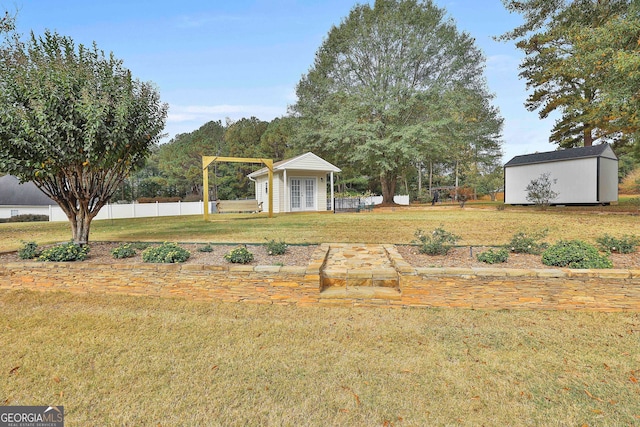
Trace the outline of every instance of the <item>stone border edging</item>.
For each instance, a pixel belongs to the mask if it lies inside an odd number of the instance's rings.
[[[164,297],[177,297],[197,300],[270,304],[307,305],[371,306],[393,308],[422,307],[455,307],[493,309],[542,309],[553,310],[640,311],[640,269],[583,270],[573,269],[433,268],[414,268],[403,259],[394,245],[383,245],[400,278],[400,296],[387,299],[374,292],[346,293],[347,298],[321,298],[321,275],[331,244],[322,244],[314,252],[308,266],[253,266],[239,265],[217,266],[198,264],[104,264],[16,262],[0,265],[0,289],[56,290],[83,293],[107,293]]]

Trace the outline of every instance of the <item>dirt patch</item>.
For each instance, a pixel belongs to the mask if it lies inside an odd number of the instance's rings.
[[[266,245],[247,245],[247,249],[254,255],[254,260],[246,265],[275,265],[298,266],[307,266],[317,245],[299,246],[288,246],[285,255],[268,255]],[[206,244],[179,244],[191,253],[186,263],[191,264],[222,265],[231,265],[223,256],[240,245],[235,244],[211,245],[212,252],[199,252]],[[142,263],[142,250],[138,249],[136,255],[130,258],[117,259],[112,256],[111,251],[123,243],[94,242],[90,244],[89,257],[82,263],[111,264],[129,264]],[[15,262],[25,262],[15,253],[0,254],[0,263]],[[157,246],[157,244],[151,244],[148,246]]]
[[[541,260],[541,255],[535,255],[510,253],[507,262],[495,264],[488,264],[477,260],[477,254],[488,250],[490,247],[459,247],[451,249],[447,255],[437,256],[426,255],[419,253],[418,247],[406,245],[397,246],[398,251],[408,263],[414,267],[459,267],[468,268],[475,267],[508,268],[543,269],[553,268],[543,264]],[[640,268],[640,252],[636,252],[631,254],[610,254],[615,269],[635,269]]]

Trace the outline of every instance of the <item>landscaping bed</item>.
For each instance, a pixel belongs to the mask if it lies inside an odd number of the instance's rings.
[[[467,268],[476,267],[545,269],[552,268],[543,264],[540,255],[510,253],[507,262],[494,264],[488,264],[477,260],[477,255],[490,249],[487,247],[453,247],[447,255],[427,255],[419,253],[418,247],[414,245],[396,245],[397,250],[411,266],[424,268],[433,267],[456,267]],[[285,255],[269,255],[265,245],[252,244],[245,247],[253,254],[254,258],[248,265],[270,265],[307,266],[318,245],[288,245]],[[223,256],[240,245],[234,244],[210,244],[211,252],[202,252],[198,249],[205,247],[206,243],[190,243],[179,245],[192,253],[186,264],[225,265],[230,264]],[[138,249],[135,257],[116,259],[111,255],[111,251],[120,246],[122,242],[92,242],[90,246],[89,256],[83,263],[116,264],[129,264],[142,263],[142,250]],[[610,255],[614,269],[640,269],[640,251],[629,254],[620,254],[614,253]],[[16,252],[0,254],[0,263],[17,262],[26,262],[19,258]],[[148,244],[153,247],[159,244]]]
[[[477,254],[481,253],[490,249],[489,247],[456,247],[451,249],[447,255],[432,255],[420,254],[417,246],[405,245],[397,245],[398,251],[407,262],[414,267],[460,267],[465,268],[476,267],[507,268],[544,269],[555,268],[543,264],[541,255],[536,255],[516,253],[510,253],[507,261],[503,263],[489,264],[477,260]],[[630,254],[625,254],[611,253],[610,258],[613,263],[613,268],[618,269],[640,269],[640,252],[635,252]]]
[[[255,258],[246,265],[273,265],[304,266],[308,264],[317,245],[288,245],[285,255],[268,255],[266,245],[246,245],[248,251],[252,253]],[[190,256],[185,263],[190,264],[221,265],[231,264],[223,256],[239,246],[238,244],[210,244],[211,252],[202,252],[198,250],[205,247],[206,243],[186,243],[179,245],[190,252]],[[136,255],[129,258],[114,258],[110,252],[123,244],[120,242],[91,242],[89,256],[83,263],[109,264],[129,264],[142,263],[142,249],[136,249]],[[29,260],[21,260],[16,252],[0,254],[0,263],[17,262],[37,262]],[[149,247],[159,245],[159,243],[149,243]]]

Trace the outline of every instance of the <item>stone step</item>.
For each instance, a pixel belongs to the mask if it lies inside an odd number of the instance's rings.
[[[333,299],[337,300],[342,299],[372,299],[395,300],[401,299],[401,293],[399,289],[395,288],[375,286],[353,286],[351,287],[333,287],[327,288],[320,292],[320,299]]]
[[[322,284],[322,288],[337,287],[351,287],[355,286],[366,287],[388,287],[395,288],[399,287],[399,276],[396,270],[392,268],[384,268],[359,270],[338,268],[324,268],[321,276]]]

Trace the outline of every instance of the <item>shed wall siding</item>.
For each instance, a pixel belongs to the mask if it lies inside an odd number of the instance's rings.
[[[263,203],[263,212],[268,212],[269,195],[265,190],[265,186],[268,181],[268,175],[264,175],[256,178],[256,190],[255,192],[257,201]],[[282,177],[280,173],[274,173],[273,180],[273,212],[276,213],[282,212],[281,193],[282,195]]]
[[[599,203],[609,203],[618,201],[618,162],[619,161],[607,158],[600,158],[600,169],[599,186],[600,190],[599,199]]]
[[[554,162],[522,165],[505,168],[505,204],[532,204],[526,198],[526,187],[531,181],[544,173],[550,173],[550,178],[558,181],[551,186],[553,191],[559,193],[558,197],[551,202],[556,204],[575,203],[597,203],[597,158],[586,158]]]

